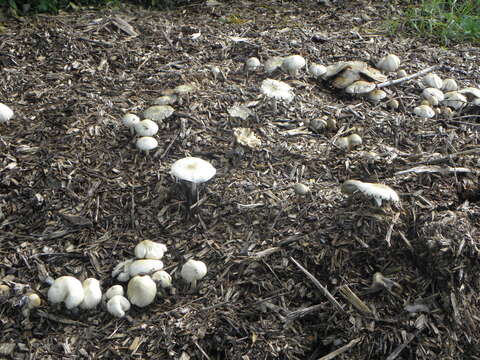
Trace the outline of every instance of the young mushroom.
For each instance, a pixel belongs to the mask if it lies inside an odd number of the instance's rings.
[[[123,116],[122,121],[123,125],[124,125],[128,128],[129,128],[131,134],[133,135],[135,131],[135,125],[140,122],[140,118],[136,115],[134,114],[128,113]]]
[[[71,276],[63,276],[56,279],[51,286],[48,291],[48,301],[54,304],[64,302],[67,309],[71,309],[75,308],[81,304],[84,298],[84,290],[81,282],[77,279]]]
[[[102,298],[102,293],[99,281],[93,278],[89,278],[83,281],[84,298],[80,306],[81,309],[94,309],[100,302]]]
[[[159,129],[157,123],[151,120],[147,119],[143,120],[138,122],[139,123],[134,124],[134,129],[137,136],[144,137],[151,137],[157,134]]]
[[[251,57],[247,59],[244,65],[244,73],[245,71],[247,82],[250,74],[250,73],[254,72],[262,65],[257,57]]]
[[[284,58],[276,56],[273,57],[269,58],[268,58],[265,63],[264,65],[264,69],[267,74],[271,74],[272,73],[276,70],[281,67],[284,60]]]
[[[40,307],[41,303],[41,299],[38,294],[34,293],[30,293],[26,294],[22,302],[23,304],[22,310],[22,314],[26,317],[28,317],[33,309]]]
[[[172,279],[170,275],[165,271],[161,270],[154,273],[151,275],[152,280],[160,286],[160,288],[164,289],[172,287]]]
[[[120,295],[115,295],[109,299],[106,305],[107,311],[113,316],[120,318],[124,316],[125,316],[125,312],[129,310],[131,306],[129,301],[124,296]]]
[[[401,61],[399,57],[393,54],[388,54],[379,61],[376,66],[379,69],[385,72],[393,72],[397,71],[400,66]]]
[[[277,112],[277,100],[283,100],[289,102],[294,99],[294,95],[291,87],[286,83],[272,79],[266,79],[262,81],[261,88],[261,92],[266,96],[271,99],[272,103],[273,112]]]
[[[154,259],[159,260],[163,258],[164,254],[167,250],[167,247],[163,244],[154,242],[150,240],[143,240],[135,246],[134,252],[137,259]]]
[[[115,285],[113,286],[112,286],[107,290],[103,296],[104,300],[108,301],[109,300],[113,297],[117,295],[121,295],[122,296],[124,295],[124,291],[123,286],[119,285]]]
[[[326,73],[327,69],[324,65],[319,64],[315,63],[311,63],[308,68],[308,71],[310,75],[316,79],[320,78],[322,75]]]
[[[188,204],[191,205],[195,203],[199,200],[199,186],[212,178],[216,173],[216,169],[208,162],[202,159],[195,157],[187,157],[178,160],[172,165],[170,173],[173,177],[185,187],[187,200]]]
[[[433,88],[442,89],[443,85],[443,81],[439,76],[434,73],[429,73],[422,78],[422,82],[425,87],[429,87]]]
[[[174,113],[174,108],[169,105],[155,105],[148,108],[143,112],[143,116],[145,119],[149,119],[156,122],[161,122],[169,117]]]
[[[428,105],[421,105],[414,108],[414,114],[422,118],[433,118],[435,115],[435,111]]]
[[[305,66],[306,65],[306,61],[305,60],[302,56],[298,55],[292,55],[284,58],[281,66],[283,70],[287,72],[291,77],[298,77],[299,73],[299,70]]]
[[[129,281],[127,291],[127,296],[131,304],[133,304],[139,307],[145,307],[151,304],[154,300],[157,292],[157,288],[155,283],[150,276],[146,275],[144,276],[135,276]]]
[[[0,103],[0,123],[6,123],[8,126],[9,121],[13,118],[13,110],[9,107],[6,105],[2,103]]]
[[[190,285],[191,289],[196,289],[197,285],[197,281],[201,280],[205,276],[207,272],[207,268],[205,263],[201,261],[190,259],[183,265],[181,271],[181,275],[182,279]]]
[[[137,149],[141,151],[146,153],[146,155],[148,155],[150,151],[154,149],[158,146],[158,142],[155,138],[147,136],[145,136],[137,139],[136,144]]]
[[[399,202],[400,200],[398,194],[391,188],[383,184],[362,182],[357,180],[347,180],[342,184],[341,189],[342,193],[344,193],[348,195],[352,195],[358,192],[369,198],[373,198],[376,204],[381,207],[383,201],[388,201]]]

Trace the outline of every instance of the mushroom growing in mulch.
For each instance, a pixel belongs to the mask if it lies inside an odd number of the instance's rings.
[[[279,100],[287,102],[291,102],[294,98],[293,90],[290,85],[281,81],[276,80],[272,79],[264,79],[261,85],[261,91],[266,97],[270,99],[273,111],[276,113],[278,109],[277,105],[277,101]]]

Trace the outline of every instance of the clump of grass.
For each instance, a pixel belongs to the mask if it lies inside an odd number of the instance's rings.
[[[415,31],[418,35],[431,37],[439,39],[443,44],[448,45],[454,42],[465,42],[480,43],[480,0],[423,0],[409,6],[404,12],[404,17],[394,25],[398,31],[398,26]]]

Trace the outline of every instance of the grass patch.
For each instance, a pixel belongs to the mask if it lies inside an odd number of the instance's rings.
[[[413,31],[420,36],[425,36],[439,39],[442,44],[447,45],[457,42],[465,42],[480,43],[480,0],[423,0],[409,5],[405,10],[402,18],[392,22],[391,27],[395,32],[401,29]]]

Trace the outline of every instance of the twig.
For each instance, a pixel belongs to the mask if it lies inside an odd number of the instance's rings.
[[[180,133],[181,132],[178,132],[171,141],[168,145],[164,152],[162,154],[159,158],[159,159],[163,159],[168,153],[170,149],[178,137],[179,137]],[[155,159],[156,155],[156,153],[154,156]]]
[[[309,307],[303,308],[293,311],[289,312],[285,317],[284,319],[287,324],[293,321],[303,317],[311,313],[321,309],[325,305],[321,304],[317,304]]]
[[[347,285],[340,287],[339,291],[342,296],[348,301],[358,310],[363,313],[367,313],[371,314],[372,312],[370,308],[350,289]]]
[[[362,340],[359,338],[355,338],[357,339],[352,340],[347,344],[332,352],[318,359],[319,360],[330,360],[341,354],[345,352],[354,346]]]
[[[479,147],[477,148],[476,148],[451,154],[450,154],[446,156],[434,159],[427,160],[411,164],[410,163],[411,166],[431,164],[437,164],[441,163],[446,162],[460,156],[467,155],[477,154],[480,153],[480,147]]]
[[[393,352],[385,359],[387,360],[393,360],[397,358],[398,356],[411,341],[418,336],[423,329],[423,327],[421,328],[416,330],[414,334],[412,335],[410,339],[403,343],[397,346]]]
[[[388,245],[388,247],[391,247],[391,236],[395,225],[398,220],[400,214],[398,211],[394,216],[393,220],[388,229],[387,232],[385,240]]]
[[[443,65],[437,65],[430,67],[413,74],[397,79],[386,81],[379,84],[377,84],[377,88],[381,88],[386,87],[408,81],[416,78],[426,74],[433,71],[440,69]]]
[[[328,290],[328,289],[321,284],[314,276],[292,257],[290,257],[291,261],[313,282],[322,292],[327,298],[336,308],[342,312],[346,312],[345,311],[341,305],[332,295]]]

